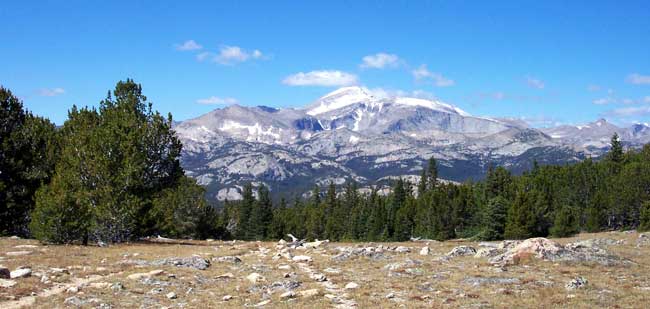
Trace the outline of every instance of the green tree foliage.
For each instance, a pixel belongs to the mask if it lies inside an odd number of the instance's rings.
[[[42,240],[56,242],[87,241],[88,239],[107,242],[120,242],[159,231],[166,231],[178,236],[196,235],[196,213],[188,206],[202,199],[203,192],[193,187],[185,177],[179,162],[181,144],[171,127],[172,121],[171,115],[164,117],[152,109],[152,105],[142,93],[142,87],[131,80],[118,82],[114,91],[101,101],[98,109],[73,107],[61,131],[61,154],[58,158],[52,182],[38,194],[31,226],[35,234]],[[162,211],[159,205],[165,201],[178,202],[182,205],[172,206],[174,210]],[[172,229],[169,222],[157,222],[159,218],[179,224],[181,219],[188,221]],[[62,221],[54,223],[46,216],[58,213]],[[71,212],[79,212],[84,224],[75,221],[82,220],[66,215]],[[202,202],[195,206],[205,213],[206,204]],[[190,217],[183,218],[182,214],[192,213]]]
[[[575,214],[572,208],[568,206],[564,206],[559,209],[555,214],[554,224],[550,230],[550,235],[557,237],[568,237],[573,235],[579,232],[577,221]]]
[[[506,217],[508,208],[508,202],[502,197],[498,196],[489,200],[489,201],[483,214],[482,222],[483,229],[477,237],[482,240],[500,240],[504,238],[505,227],[506,223]]]
[[[28,225],[30,221],[30,214],[34,206],[35,193],[41,185],[48,182],[53,172],[57,153],[57,142],[54,124],[46,119],[34,116],[23,109],[22,102],[7,89],[0,86],[0,235],[8,234],[25,236],[29,235]]]
[[[639,231],[650,231],[650,201],[645,201],[642,205],[640,213],[640,218]]]

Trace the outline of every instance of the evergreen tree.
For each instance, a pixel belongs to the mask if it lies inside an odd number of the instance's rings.
[[[433,156],[431,156],[429,160],[427,165],[428,169],[427,173],[428,177],[427,183],[430,189],[436,187],[437,183],[438,173],[437,162]]]
[[[498,196],[489,200],[486,208],[483,214],[482,224],[483,228],[478,238],[482,240],[500,240],[504,238],[505,227],[506,223],[506,216],[508,208],[507,201],[502,197]]]
[[[256,202],[253,193],[252,183],[246,183],[243,188],[242,193],[242,199],[237,208],[238,212],[236,228],[235,235],[238,239],[246,240],[252,238],[254,235],[251,228],[250,224],[254,206]]]
[[[551,235],[557,237],[568,237],[573,235],[578,232],[578,226],[576,217],[572,210],[569,206],[565,206],[560,208],[555,214],[555,218],[553,226],[550,231]]]
[[[533,206],[536,196],[536,192],[529,192],[522,190],[517,192],[514,202],[511,205],[507,213],[506,225],[504,233],[504,237],[507,239],[523,239],[532,237],[534,235],[535,217]]]
[[[650,201],[646,201],[642,204],[640,212],[640,223],[638,229],[640,231],[650,231]]]
[[[41,185],[48,182],[53,173],[57,152],[57,138],[54,125],[46,119],[34,116],[23,109],[22,102],[7,89],[0,86],[0,235],[7,234],[29,236],[28,226],[31,212],[34,207],[34,197],[37,190]]]
[[[253,206],[251,214],[249,218],[248,226],[249,228],[249,238],[260,240],[266,239],[273,217],[273,208],[268,189],[265,185],[260,185],[257,190],[257,194],[258,198],[257,201],[253,202]]]

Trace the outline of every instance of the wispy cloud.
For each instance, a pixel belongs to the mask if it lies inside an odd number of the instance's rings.
[[[643,75],[636,73],[634,73],[627,76],[626,81],[628,83],[638,85],[650,85],[650,75]]]
[[[200,50],[204,47],[196,42],[197,41],[192,40],[188,40],[183,43],[184,44],[179,44],[175,45],[176,50],[183,51],[189,51]]]
[[[637,99],[629,98],[618,98],[614,96],[610,95],[609,96],[593,100],[592,103],[597,105],[616,104],[623,104],[627,105],[638,104],[650,103],[650,96],[646,96],[642,98]]]
[[[227,97],[223,98],[214,96],[210,96],[212,97],[202,99],[198,99],[196,102],[200,104],[209,105],[213,105],[232,104],[237,104],[238,100],[234,98]]]
[[[362,68],[367,68],[382,69],[392,67],[396,67],[399,65],[400,59],[397,55],[393,54],[383,53],[378,53],[373,55],[368,55],[362,58],[362,64],[359,66]]]
[[[301,72],[291,75],[285,78],[281,83],[291,86],[346,86],[353,85],[358,83],[358,77],[353,74],[336,70],[316,70],[318,71]]]
[[[263,56],[262,52],[256,49],[252,51],[247,51],[237,46],[222,46],[219,51],[219,53],[212,59],[216,62],[223,65],[232,65],[250,60],[261,59]]]
[[[588,85],[587,88],[588,91],[593,92],[599,91],[603,88],[602,87],[598,85],[595,85],[591,84],[593,85]]]
[[[540,79],[529,76],[527,76],[526,79],[526,83],[527,83],[529,87],[537,89],[544,89],[545,87],[545,83],[541,80]]]
[[[59,87],[55,88],[44,88],[39,90],[38,93],[41,96],[52,97],[61,95],[65,94],[65,90],[62,88],[57,88]]]
[[[605,97],[601,98],[595,99],[592,101],[593,104],[598,105],[605,105],[617,102],[618,101],[614,98],[610,97]]]
[[[411,72],[416,81],[432,81],[435,86],[440,87],[447,87],[455,85],[455,81],[451,79],[445,77],[439,73],[429,71],[426,65],[424,64],[418,67]]]
[[[609,111],[605,112],[605,115],[616,117],[639,117],[650,116],[650,106],[640,106],[636,107],[627,107],[614,109]]]

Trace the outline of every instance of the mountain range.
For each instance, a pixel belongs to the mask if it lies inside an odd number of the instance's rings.
[[[437,100],[408,97],[379,95],[363,87],[346,87],[331,92],[303,108],[276,108],[263,106],[249,107],[234,105],[214,110],[199,117],[174,124],[174,128],[183,144],[182,163],[187,173],[207,188],[208,198],[213,201],[234,200],[241,198],[241,189],[245,183],[265,184],[275,196],[290,197],[307,194],[315,185],[342,184],[352,179],[368,190],[370,185],[387,186],[394,177],[407,177],[416,180],[429,157],[437,158],[440,178],[452,181],[483,178],[490,165],[502,165],[517,174],[529,168],[534,160],[541,164],[561,164],[578,161],[590,156],[599,157],[608,149],[611,136],[616,132],[627,146],[634,147],[650,142],[650,125],[636,124],[628,128],[621,128],[602,119],[580,126],[561,125],[557,127],[538,129],[529,127],[525,122],[508,119],[498,119],[474,116],[456,107]]]

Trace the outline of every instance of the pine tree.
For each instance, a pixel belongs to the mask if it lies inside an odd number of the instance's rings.
[[[478,238],[482,240],[500,240],[504,238],[504,234],[506,222],[506,216],[508,208],[507,201],[503,198],[499,196],[490,199],[484,212],[482,222],[483,229]]]
[[[507,239],[523,239],[532,237],[534,235],[533,231],[536,223],[533,203],[534,205],[536,195],[535,192],[528,192],[521,190],[517,192],[514,202],[511,205],[507,213],[506,225],[504,233],[504,237]]]
[[[268,230],[273,218],[273,210],[272,203],[270,199],[269,190],[264,185],[260,185],[257,189],[258,197],[257,201],[254,201],[248,224],[249,230],[249,238],[260,240],[266,239],[268,234]]]
[[[437,184],[438,175],[438,171],[437,162],[433,156],[431,156],[429,160],[427,165],[428,169],[427,173],[428,175],[428,179],[427,181],[429,188],[435,188]]]
[[[0,86],[0,235],[7,234],[29,236],[28,226],[31,212],[34,207],[34,199],[37,189],[43,184],[48,182],[53,173],[58,149],[55,127],[49,120],[34,116],[23,109],[22,102],[7,89]]]
[[[555,218],[553,226],[550,231],[551,235],[558,237],[568,237],[573,235],[577,233],[578,229],[577,220],[575,215],[569,206],[564,206],[559,209],[555,214]]]
[[[239,239],[246,240],[250,239],[254,236],[250,224],[253,211],[254,203],[256,203],[255,199],[253,195],[253,189],[251,183],[246,183],[243,188],[242,193],[242,199],[237,208],[238,212],[236,229],[235,236]]]
[[[640,212],[640,223],[638,229],[640,231],[650,231],[650,201],[646,201],[642,204]]]

